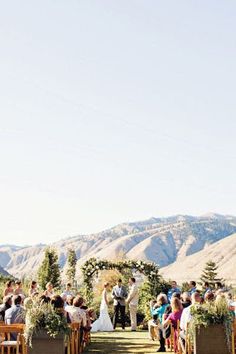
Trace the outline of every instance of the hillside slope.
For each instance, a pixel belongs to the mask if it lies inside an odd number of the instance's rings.
[[[199,278],[205,265],[208,260],[212,260],[217,263],[218,267],[218,272],[219,276],[224,278],[228,283],[236,284],[236,275],[235,271],[236,263],[236,233],[223,239],[194,254],[177,261],[168,266],[161,269],[161,274],[167,279],[175,279],[181,283],[185,281],[195,280]]]

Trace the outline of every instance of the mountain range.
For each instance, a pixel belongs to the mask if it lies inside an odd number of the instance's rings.
[[[152,218],[144,221],[124,223],[96,234],[82,235],[66,238],[50,245],[58,251],[60,267],[65,266],[68,249],[73,248],[76,252],[78,260],[78,269],[88,259],[92,257],[103,259],[116,259],[121,256],[130,259],[140,259],[157,263],[161,268],[163,276],[181,281],[195,279],[201,272],[207,260],[212,259],[218,262],[220,275],[226,279],[232,279],[236,261],[236,254],[233,250],[236,245],[236,217],[227,215],[209,214],[198,217],[185,215],[179,215],[163,218]],[[20,247],[12,245],[0,245],[0,266],[15,277],[34,277],[43,258],[45,245],[41,245]]]

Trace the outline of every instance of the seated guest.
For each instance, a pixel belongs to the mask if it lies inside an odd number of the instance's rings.
[[[9,295],[5,296],[3,300],[3,304],[1,305],[0,306],[0,321],[4,321],[5,319],[5,315],[6,309],[7,311],[10,307],[11,309],[12,303],[12,295]]]
[[[191,305],[183,309],[180,320],[180,333],[179,342],[183,352],[184,352],[185,342],[186,338],[186,334],[187,326],[191,319],[191,312],[190,314],[191,308],[192,306],[197,303],[201,304],[202,299],[199,293],[197,291],[193,293],[191,297]]]
[[[73,323],[79,323],[83,326],[81,327],[86,327],[87,323],[87,320],[85,311],[81,309],[81,307],[84,303],[84,299],[80,296],[76,296],[73,301],[73,305],[68,307],[67,310],[68,314],[69,312],[70,321]]]
[[[183,308],[185,308],[191,305],[191,298],[188,292],[183,292],[185,293],[181,294],[181,300]]]
[[[23,295],[23,297],[25,297],[24,294],[22,287],[22,282],[19,280],[18,279],[15,283],[15,286],[14,295]]]
[[[35,281],[31,281],[30,286],[28,292],[28,296],[32,296],[36,293],[38,292],[37,286],[37,282]]]
[[[46,285],[46,289],[43,294],[44,295],[47,297],[52,298],[54,296],[54,292],[53,285],[51,282],[48,282]]]
[[[14,295],[14,282],[13,280],[9,280],[8,282],[7,280],[6,286],[3,293],[3,297],[10,295]]]
[[[214,301],[215,297],[213,292],[212,292],[209,291],[205,293],[204,298],[205,303],[206,302],[210,302]]]
[[[50,303],[51,299],[52,298],[45,296],[47,295],[41,295],[39,298],[40,305],[41,304],[45,304]]]
[[[215,293],[217,293],[217,294],[221,292],[225,292],[223,291],[225,290],[223,284],[220,282],[216,282],[215,285]]]
[[[190,281],[189,283],[190,287],[189,292],[190,296],[195,292],[197,291],[196,284],[196,282],[194,281]]]
[[[23,306],[26,311],[29,309],[31,309],[34,303],[32,297],[26,297],[23,302]]]
[[[64,302],[60,295],[54,295],[51,299],[51,303],[56,312],[62,316],[64,316],[66,319],[69,324],[71,322],[67,312],[64,309]]]
[[[165,328],[169,323],[170,322],[174,329],[174,350],[176,354],[178,350],[178,346],[177,342],[178,338],[177,325],[178,321],[180,321],[181,316],[183,309],[183,307],[181,302],[177,297],[173,297],[172,295],[171,303],[171,307],[172,311],[163,322],[163,327]]]
[[[5,323],[7,324],[24,323],[25,321],[25,312],[23,307],[22,306],[22,297],[19,295],[14,295],[12,299],[12,307],[5,311]]]
[[[181,293],[181,292],[180,288],[177,287],[177,283],[176,281],[172,281],[171,283],[171,287],[168,292],[167,296],[169,303],[171,300],[172,294],[175,293]]]

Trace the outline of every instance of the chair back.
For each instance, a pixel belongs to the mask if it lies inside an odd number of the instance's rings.
[[[71,330],[70,341],[70,354],[80,354],[81,352],[80,335],[80,331],[81,327],[80,323],[71,323],[70,326]]]

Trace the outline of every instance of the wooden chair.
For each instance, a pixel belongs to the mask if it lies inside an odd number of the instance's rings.
[[[16,351],[16,354],[23,353],[21,354],[26,354],[26,346],[25,344],[23,335],[24,331],[24,324],[17,324],[7,325],[3,324],[5,325],[0,325],[0,344],[1,354],[5,354],[5,349],[7,349],[7,354],[10,354],[13,350],[13,352]],[[16,336],[16,340],[12,339],[11,335],[13,332]]]
[[[170,351],[174,351],[176,346],[177,350],[176,352],[175,350],[175,353],[179,353],[179,346],[178,341],[180,329],[180,322],[178,319],[177,324],[177,329],[174,329],[173,325],[172,324],[170,320],[170,323],[171,327],[170,344]]]
[[[81,333],[81,328],[80,323],[71,323],[70,326],[71,330],[70,339],[70,344],[69,346],[70,350],[70,354],[81,354],[81,337],[80,339]]]
[[[236,317],[234,320],[232,331],[232,354],[235,354],[236,352]]]

